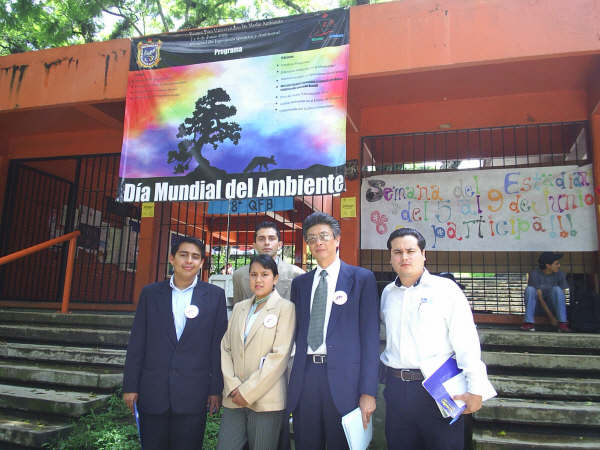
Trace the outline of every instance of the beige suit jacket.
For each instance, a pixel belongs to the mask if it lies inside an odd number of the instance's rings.
[[[254,298],[250,298],[234,305],[228,328],[221,342],[221,365],[224,379],[223,406],[230,408],[239,408],[228,395],[237,387],[248,403],[248,408],[259,412],[284,410],[286,405],[286,394],[287,382],[286,369],[292,347],[295,330],[295,307],[289,300],[283,299],[275,290],[258,314],[245,341],[244,336],[246,320]],[[273,316],[277,319],[273,326],[265,326],[265,319],[273,321]]]
[[[289,300],[291,292],[291,281],[297,276],[306,273],[302,269],[295,265],[283,261],[280,257],[277,266],[279,274],[279,278],[276,287],[277,290],[282,297]],[[235,270],[232,277],[233,287],[233,302],[234,304],[242,300],[252,297],[253,294],[249,286],[249,265],[245,265]]]

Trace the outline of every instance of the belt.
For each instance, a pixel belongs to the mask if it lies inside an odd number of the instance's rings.
[[[326,364],[326,355],[318,354],[311,354],[307,355],[309,361],[310,361],[315,364],[320,364],[318,365]]]
[[[397,378],[399,378],[403,381],[407,382],[416,381],[421,381],[425,379],[422,373],[419,369],[397,369],[388,367],[388,370],[391,375]]]

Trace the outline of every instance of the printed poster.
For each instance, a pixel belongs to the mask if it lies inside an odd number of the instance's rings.
[[[119,200],[125,202],[200,201],[331,194],[343,192],[345,158],[349,9],[338,10],[133,39],[127,92],[120,174]]]

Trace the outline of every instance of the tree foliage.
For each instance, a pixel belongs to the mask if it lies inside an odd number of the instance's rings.
[[[49,0],[42,2],[31,0],[3,0],[0,9],[0,54],[16,53],[49,47],[65,45],[76,42],[92,42],[99,29],[99,23],[98,19],[101,14],[101,2],[82,2],[78,0]]]
[[[174,173],[183,173],[188,170],[192,156],[202,166],[208,164],[208,160],[202,156],[202,151],[205,145],[210,145],[213,149],[217,149],[219,144],[228,139],[237,145],[241,136],[241,127],[237,122],[225,120],[237,114],[236,106],[225,104],[232,99],[222,87],[208,90],[207,94],[197,100],[192,117],[186,118],[180,126],[176,136],[182,140],[178,144],[178,150],[172,150],[168,152],[168,164],[176,163]]]
[[[356,0],[336,0],[315,2],[310,0],[257,0],[245,2],[233,0],[45,0],[0,0],[0,55],[123,37],[132,37],[237,22],[276,17],[354,4]]]

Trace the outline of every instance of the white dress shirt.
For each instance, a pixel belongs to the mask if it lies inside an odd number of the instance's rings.
[[[335,261],[324,269],[319,266],[318,265],[314,275],[311,293],[311,302],[310,306],[311,312],[315,292],[321,277],[320,274],[325,269],[327,273],[327,294],[326,311],[323,330],[323,342],[316,350],[312,350],[308,344],[307,349],[307,354],[313,354],[326,355],[327,353],[326,343],[327,329],[332,307],[335,289],[341,265],[340,259],[337,255]]]
[[[395,281],[386,286],[381,296],[381,318],[386,327],[386,347],[380,358],[386,366],[398,369],[419,369],[421,362],[433,358],[444,359],[455,353],[458,367],[462,369],[467,379],[469,393],[489,397],[485,394],[494,391],[487,377],[486,367],[481,358],[480,343],[469,304],[462,290],[452,280],[432,275],[425,269],[419,281],[410,287],[398,286]]]
[[[174,283],[174,279],[173,275],[170,279],[170,285],[172,289],[172,309],[177,340],[179,340],[185,327],[186,321],[185,311],[186,307],[190,305],[192,300],[193,290],[197,284],[197,275],[191,285],[186,288],[182,289],[177,288]]]

